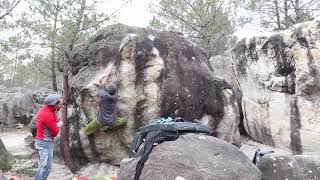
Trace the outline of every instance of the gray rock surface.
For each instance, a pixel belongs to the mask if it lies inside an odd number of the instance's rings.
[[[181,135],[177,140],[164,142],[154,147],[147,161],[146,161],[139,180],[155,179],[153,180],[173,179],[173,180],[178,178],[204,180],[225,180],[229,179],[246,180],[261,180],[261,173],[251,161],[236,147],[222,140],[210,136],[188,133],[190,134]],[[122,162],[118,176],[118,180],[132,180],[134,176],[137,163],[141,157],[137,157],[130,161]]]
[[[2,170],[6,170],[10,169],[13,162],[12,161],[12,157],[11,155],[7,150],[4,144],[1,139],[0,137],[0,179],[2,175]]]
[[[210,65],[212,66],[214,75],[216,77],[224,80],[230,84],[233,90],[234,91],[238,102],[241,103],[242,96],[241,92],[239,88],[239,83],[237,82],[237,78],[236,78],[233,66],[233,62],[230,54],[226,54],[228,55],[220,55],[214,56],[210,58]]]
[[[287,30],[273,33],[274,34],[264,34],[241,40],[234,47],[232,51],[232,58],[234,62],[236,75],[239,82],[242,93],[242,106],[244,117],[244,126],[248,135],[258,142],[279,148],[291,150],[293,154],[301,154],[309,152],[314,152],[320,150],[320,123],[319,114],[320,100],[319,96],[320,84],[320,64],[318,60],[320,59],[320,21],[305,22],[307,23],[298,24]]]
[[[295,180],[315,180],[320,179],[320,155],[296,155],[292,156],[288,155],[278,155],[274,154],[272,155],[267,155],[261,158],[257,166],[261,171],[263,176],[262,177],[263,180],[282,180],[286,179]]]
[[[245,130],[243,126],[243,115],[241,103],[242,101],[242,92],[241,92],[239,83],[236,77],[235,70],[233,67],[233,62],[229,51],[224,55],[218,55],[210,58],[210,65],[211,65],[213,69],[213,73],[215,77],[225,80],[231,87],[235,95],[239,109],[240,117],[239,131],[244,134],[245,134]]]

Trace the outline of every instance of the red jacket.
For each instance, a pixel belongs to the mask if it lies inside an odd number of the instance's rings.
[[[60,129],[57,126],[58,121],[59,123],[59,119],[56,113],[56,108],[55,110],[54,106],[49,106],[45,105],[47,106],[42,107],[37,114],[37,130],[36,139],[50,141],[52,141],[54,137],[56,137],[59,132]]]

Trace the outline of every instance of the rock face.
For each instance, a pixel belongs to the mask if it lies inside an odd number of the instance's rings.
[[[211,65],[213,69],[213,73],[215,77],[225,80],[232,88],[235,93],[238,102],[239,101],[241,103],[242,96],[241,92],[239,88],[239,84],[235,75],[234,71],[232,58],[230,56],[222,55],[218,55],[211,58],[210,59],[210,65]]]
[[[0,170],[0,177],[1,179],[5,179],[5,178],[1,169]]]
[[[308,180],[313,180],[320,179],[320,155],[297,155],[293,156],[279,155],[267,155],[262,158],[259,162],[257,166],[262,172],[262,180],[280,180],[284,179],[297,180],[305,179]]]
[[[157,180],[168,179],[179,179],[179,177],[186,179],[202,179],[211,180],[218,179],[259,180],[261,179],[261,173],[249,159],[236,147],[222,140],[210,136],[194,134],[189,134],[181,135],[177,140],[164,142],[154,147],[150,155],[143,168],[140,176],[140,180],[153,179]],[[134,176],[137,162],[139,161],[139,156],[130,161],[121,164],[120,170],[118,174],[118,180],[132,180]]]
[[[12,164],[12,157],[10,153],[8,152],[3,143],[0,137],[0,179],[1,177],[1,171],[4,170],[9,170],[11,168]]]
[[[282,148],[290,149],[293,154],[301,154],[305,152],[311,152],[320,150],[320,123],[319,114],[320,98],[319,94],[320,86],[320,74],[319,70],[320,66],[320,21],[314,21],[297,25],[287,30],[275,33],[271,35],[263,35],[241,40],[235,46],[232,51],[232,56],[234,63],[237,77],[240,83],[241,90],[243,94],[243,100],[242,104],[244,116],[244,125],[248,134],[254,139],[265,144]]]
[[[240,119],[239,130],[241,133],[245,133],[245,131],[243,125],[243,116],[241,104],[242,100],[242,94],[240,89],[239,88],[239,84],[235,75],[232,58],[230,56],[224,55],[216,55],[218,56],[211,57],[209,61],[213,69],[213,73],[215,77],[225,80],[231,87],[234,93],[239,107]]]
[[[46,89],[41,89],[36,91],[32,91],[23,89],[4,89],[0,93],[0,125],[6,127],[15,127],[17,124],[28,125],[32,118],[36,113],[41,106],[42,101],[46,95],[53,91]]]
[[[237,145],[241,143],[238,129],[239,119],[239,109],[233,92],[225,81],[215,78],[205,54],[198,48],[178,34],[170,32],[157,32],[147,29],[134,28],[122,25],[112,25],[98,33],[87,42],[79,44],[70,62],[73,70],[70,78],[71,94],[70,102],[74,102],[70,107],[72,111],[69,116],[73,125],[71,129],[73,149],[75,156],[106,162],[113,164],[119,164],[120,160],[128,155],[130,142],[135,131],[140,127],[150,123],[154,119],[160,117],[181,117],[187,120],[197,119],[213,128],[215,131],[219,131],[219,137]],[[107,132],[99,131],[92,137],[85,137],[82,128],[96,116],[98,87],[93,83],[109,73],[109,81],[117,84],[119,97],[118,108],[118,114],[128,120],[126,126],[115,131]]]

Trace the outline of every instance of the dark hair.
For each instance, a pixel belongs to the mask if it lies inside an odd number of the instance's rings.
[[[106,90],[110,95],[114,95],[116,93],[117,89],[115,85],[111,84],[112,85],[108,85],[106,88]]]
[[[57,105],[61,104],[60,103],[60,98],[56,104]],[[63,105],[65,105],[64,101],[62,104]]]

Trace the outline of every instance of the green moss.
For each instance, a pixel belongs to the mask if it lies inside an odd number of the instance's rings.
[[[28,154],[24,155],[15,155],[14,158],[19,160],[26,159],[30,159],[32,155],[31,154]]]
[[[17,170],[18,175],[19,174],[21,174],[31,177],[35,177],[36,175],[36,170],[34,168],[28,167],[30,168],[26,168]]]
[[[4,170],[2,171],[7,171],[11,169],[13,164],[14,163],[10,160],[3,160],[5,161],[1,161],[0,164],[0,169]]]

